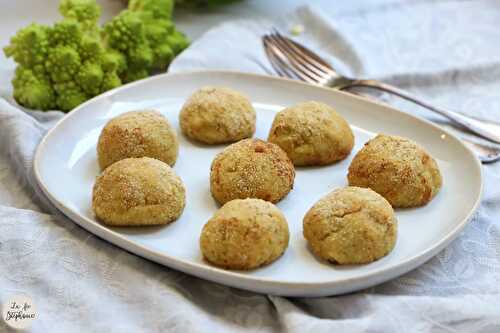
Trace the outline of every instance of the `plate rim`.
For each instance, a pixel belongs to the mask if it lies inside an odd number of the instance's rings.
[[[192,70],[173,73],[164,73],[126,84],[94,97],[83,103],[61,118],[52,128],[47,131],[37,146],[33,161],[33,169],[36,180],[42,191],[56,208],[71,220],[89,232],[110,243],[134,254],[160,264],[203,279],[217,282],[239,288],[253,291],[258,290],[271,289],[268,287],[251,289],[240,283],[231,283],[223,280],[231,278],[248,283],[257,283],[282,288],[297,288],[296,292],[266,292],[270,294],[307,297],[311,295],[318,296],[334,295],[361,289],[360,285],[372,286],[395,278],[421,265],[445,248],[449,243],[455,239],[469,222],[481,203],[484,189],[484,177],[481,163],[475,154],[453,133],[448,129],[440,127],[426,119],[402,111],[379,101],[337,90],[333,90],[335,93],[345,95],[349,98],[378,105],[408,117],[445,133],[459,143],[472,158],[479,175],[479,194],[468,214],[438,241],[426,249],[387,267],[380,268],[368,273],[338,281],[306,282],[277,281],[273,279],[257,276],[248,276],[239,271],[226,270],[209,265],[177,258],[166,253],[149,248],[85,216],[78,214],[58,200],[49,190],[41,174],[40,166],[43,152],[46,148],[48,140],[59,127],[88,105],[109,97],[123,90],[127,90],[150,81],[161,80],[166,77],[203,75],[236,76],[251,77],[262,80],[281,81],[296,85],[300,85],[331,92],[332,88],[317,86],[291,79],[260,74],[228,70]],[[322,289],[327,289],[336,288],[344,290],[343,292],[321,292]],[[210,277],[202,276],[204,272],[209,273]],[[158,258],[166,259],[161,262]],[[200,275],[195,271],[201,271]]]

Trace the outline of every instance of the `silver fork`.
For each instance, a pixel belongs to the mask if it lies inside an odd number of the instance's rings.
[[[435,112],[445,117],[480,136],[496,143],[500,143],[500,124],[470,117],[451,111],[433,106],[410,94],[394,86],[373,80],[361,80],[349,78],[338,74],[333,67],[311,50],[274,30],[273,33],[263,36],[263,43],[266,54],[274,70],[281,76],[301,80],[313,84],[335,88],[341,90],[347,90],[353,87],[366,87],[388,92],[415,103],[427,109]],[[479,156],[483,163],[487,163],[500,160],[500,149],[466,140]]]

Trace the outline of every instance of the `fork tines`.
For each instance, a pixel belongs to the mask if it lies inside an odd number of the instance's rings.
[[[320,58],[310,50],[278,32],[275,28],[271,33],[263,36],[263,44],[266,53],[274,70],[281,76],[296,79],[315,84],[323,84],[329,81],[335,74],[330,65]]]

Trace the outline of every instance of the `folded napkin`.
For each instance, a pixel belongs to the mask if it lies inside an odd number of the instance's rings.
[[[500,332],[500,164],[484,166],[485,190],[481,207],[457,240],[429,262],[402,277],[370,289],[348,295],[313,299],[291,299],[252,293],[201,280],[155,264],[115,247],[85,231],[59,213],[40,192],[33,178],[32,163],[35,148],[45,133],[63,114],[57,111],[47,112],[27,111],[17,106],[9,96],[8,87],[0,87],[0,271],[0,302],[15,294],[26,294],[35,301],[39,316],[33,323],[32,332],[233,332],[274,331],[309,332]],[[261,46],[260,36],[274,26],[286,32],[292,25],[301,24],[306,30],[297,39],[316,50],[345,74],[381,79],[424,96],[431,101],[463,112],[493,119],[500,117],[500,52],[498,22],[500,18],[500,7],[496,1],[387,1],[349,12],[329,14],[306,6],[278,21],[236,21],[223,24],[208,32],[175,60],[169,71],[174,72],[197,69],[216,68],[262,73],[272,73]],[[386,96],[387,101],[407,111],[441,121],[438,117]],[[0,320],[0,331],[6,325]]]

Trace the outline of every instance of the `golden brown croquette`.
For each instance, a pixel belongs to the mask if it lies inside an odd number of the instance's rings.
[[[350,153],[354,145],[354,135],[349,125],[345,119],[331,107],[325,104],[313,101],[298,104],[280,111],[275,117],[269,134],[268,141],[277,144],[285,151],[296,166],[317,165],[326,165],[346,158]]]
[[[284,151],[277,145],[257,139],[245,139],[229,146],[216,156],[211,165],[210,180],[210,188],[215,199],[222,204],[234,199],[257,198],[275,203],[279,201],[289,193],[293,186],[295,175],[294,166]]]
[[[115,226],[138,226],[167,224],[175,220],[181,215],[185,205],[185,188],[180,178],[174,173],[173,169],[164,162],[150,158],[145,157],[141,158],[128,158],[119,161],[106,168],[102,174],[97,177],[93,190],[92,204],[96,216],[105,224]]]
[[[125,113],[110,120],[103,129],[99,138],[97,147],[98,159],[101,170],[118,161],[126,158],[137,157],[149,157],[157,159],[173,166],[177,158],[179,146],[176,134],[166,118],[157,111],[135,111]]]
[[[251,137],[255,131],[256,121],[256,114],[249,100],[241,94],[231,89],[220,87],[203,87],[191,95],[185,103],[180,113],[179,118],[181,128],[183,133],[190,138],[208,144],[217,144],[235,142],[242,139]]]
[[[394,247],[397,236],[397,221],[393,209],[387,200],[370,189],[355,187],[345,187],[332,192],[321,199],[308,211],[303,220],[303,233],[310,245],[313,252],[319,257],[331,262],[339,264],[362,264],[374,261],[388,254]]]
[[[279,209],[271,203],[258,199],[237,199],[228,202],[213,215],[203,228],[200,238],[200,247],[205,259],[214,265],[229,269],[249,270],[271,263],[281,256],[287,248],[289,240],[289,233],[287,221]]]
[[[440,171],[436,162],[424,149],[411,140],[396,136],[378,135],[373,139],[368,141],[362,149],[355,156],[349,168],[348,177],[349,185],[370,188],[385,197],[393,207],[413,207],[425,205],[439,192],[442,184],[442,179]]]

